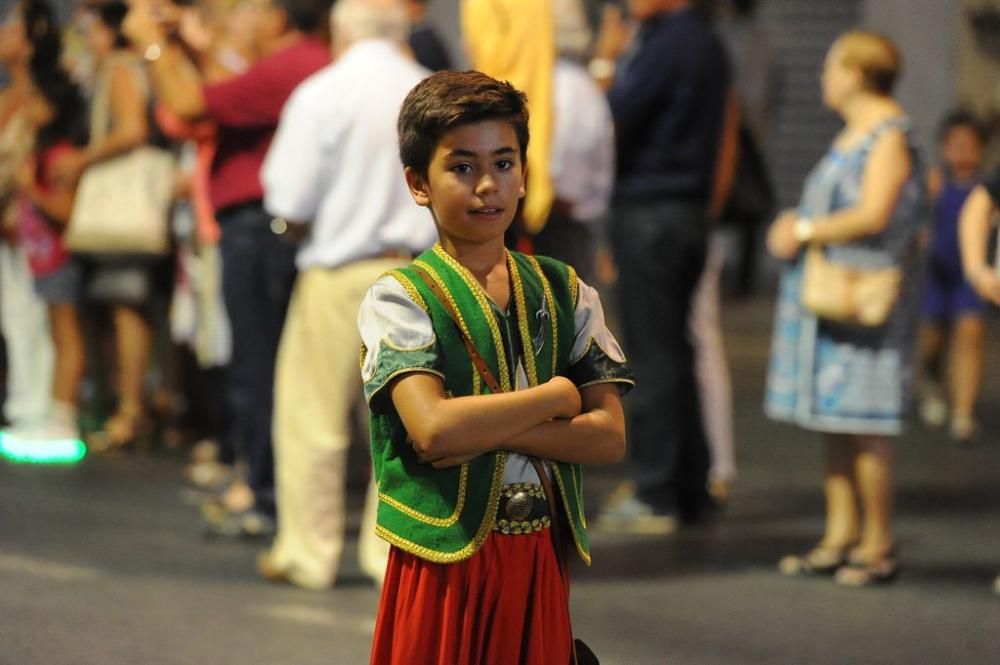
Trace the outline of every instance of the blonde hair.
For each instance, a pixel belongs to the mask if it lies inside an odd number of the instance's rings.
[[[860,72],[865,89],[871,92],[887,96],[891,94],[902,67],[902,58],[898,49],[892,41],[883,35],[872,31],[855,30],[842,34],[833,45],[840,48],[840,64],[847,68],[856,70]]]

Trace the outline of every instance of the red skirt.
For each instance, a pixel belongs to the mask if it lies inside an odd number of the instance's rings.
[[[393,547],[390,553],[376,625],[371,660],[371,665],[562,665],[570,662],[571,632],[566,595],[549,529],[525,535],[492,534],[472,558],[453,564],[435,564]]]

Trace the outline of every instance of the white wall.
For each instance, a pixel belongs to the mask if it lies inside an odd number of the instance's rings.
[[[897,98],[914,121],[918,138],[925,153],[932,161],[935,157],[935,129],[942,116],[957,104],[959,39],[961,23],[964,19],[961,0],[865,0],[863,10],[863,26],[877,30],[893,40],[900,49],[904,58],[903,73],[897,87]]]
[[[432,0],[429,4],[429,19],[432,24],[437,27],[447,42],[457,68],[464,69],[467,65],[461,44],[459,14],[459,0]]]

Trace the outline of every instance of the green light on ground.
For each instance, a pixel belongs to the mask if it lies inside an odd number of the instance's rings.
[[[74,464],[79,462],[86,456],[86,448],[84,443],[78,439],[28,440],[20,439],[7,433],[0,433],[0,455],[13,463],[40,464]]]

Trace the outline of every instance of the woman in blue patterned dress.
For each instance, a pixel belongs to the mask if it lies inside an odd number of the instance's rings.
[[[890,94],[901,64],[897,48],[884,37],[868,32],[849,32],[837,39],[827,54],[822,75],[823,102],[842,117],[846,126],[807,179],[799,208],[782,213],[769,231],[768,248],[777,258],[788,261],[780,285],[766,396],[766,411],[772,418],[824,433],[826,452],[825,478],[826,524],[822,540],[806,555],[785,557],[779,566],[784,574],[835,574],[838,583],[860,586],[893,580],[897,571],[893,530],[894,463],[890,437],[901,434],[912,374],[913,345],[919,317],[919,280],[911,278],[918,266],[916,235],[924,216],[923,180],[908,133],[908,119]],[[882,327],[863,328],[817,318],[801,305],[804,247],[819,244],[830,261],[858,268],[902,267],[905,276],[897,304]]]

